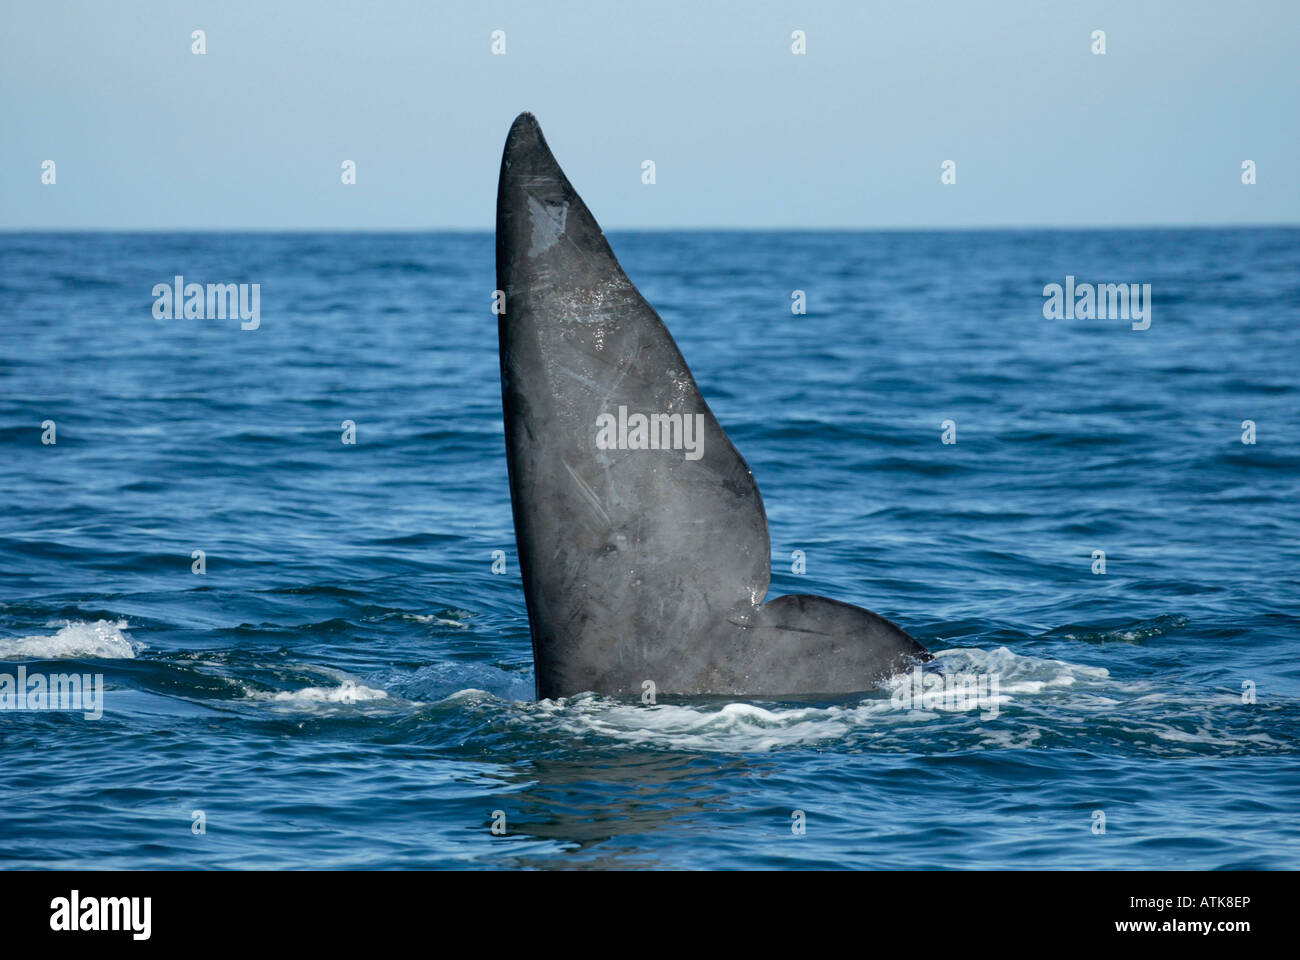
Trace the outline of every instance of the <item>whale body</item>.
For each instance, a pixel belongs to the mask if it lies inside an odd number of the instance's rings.
[[[765,602],[770,580],[770,541],[764,506],[752,472],[714,417],[667,327],[625,274],[593,216],[561,170],[531,113],[518,116],[507,137],[499,178],[496,235],[497,286],[504,295],[499,334],[504,426],[514,527],[534,654],[538,698],[557,698],[588,691],[610,695],[671,694],[746,697],[837,695],[868,690],[915,661],[931,659],[925,648],[897,624],[860,607],[818,596],[789,594]]]

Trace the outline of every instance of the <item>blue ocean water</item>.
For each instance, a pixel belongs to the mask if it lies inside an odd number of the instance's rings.
[[[888,689],[836,703],[534,701],[530,643],[513,541],[502,433],[491,234],[0,234],[0,491],[0,673],[103,673],[107,686],[102,719],[56,711],[0,711],[0,865],[12,867],[1300,868],[1300,669],[1300,450],[1297,446],[1300,230],[893,233],[719,232],[612,234],[622,264],[674,333],[710,405],[753,470],[769,510],[775,594],[809,591],[864,605],[900,623],[940,655],[928,669],[999,677],[998,711],[895,707]],[[1151,328],[1135,332],[1127,320],[1044,320],[1042,287],[1066,280],[1153,285]],[[178,275],[200,283],[261,283],[260,328],[242,331],[238,320],[154,319],[152,287]],[[807,292],[807,316],[790,312],[794,289]],[[955,421],[957,443],[941,443],[942,421]],[[356,444],[341,442],[343,420],[356,422]]]

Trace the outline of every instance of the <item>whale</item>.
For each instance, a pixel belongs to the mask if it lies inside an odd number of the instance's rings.
[[[874,690],[887,678],[931,657],[924,646],[897,624],[864,608],[820,596],[797,594],[767,598],[772,567],[765,507],[752,472],[711,411],[667,326],[626,275],[596,220],[556,161],[535,117],[526,111],[516,118],[507,135],[498,182],[496,233],[496,292],[504,435],[516,548],[531,637],[538,699],[559,699],[587,692],[616,697],[671,695],[738,698],[831,697]]]

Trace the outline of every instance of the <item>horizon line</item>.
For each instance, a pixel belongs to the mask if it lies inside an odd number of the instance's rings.
[[[1062,232],[1216,230],[1259,229],[1298,229],[1298,222],[1225,223],[1081,224],[1075,225],[1051,224],[998,225],[832,226],[617,226],[605,228],[604,232],[668,233],[697,232],[879,233],[890,232],[904,233],[1057,231]],[[443,226],[439,227],[348,227],[242,226],[216,227],[2,226],[0,235],[44,233],[164,234],[169,233],[284,234],[298,233],[309,234],[437,234],[442,233],[493,234],[496,227]]]

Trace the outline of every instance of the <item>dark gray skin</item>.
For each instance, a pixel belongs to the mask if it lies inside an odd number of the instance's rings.
[[[712,415],[668,329],[624,273],[599,226],[558,165],[531,113],[518,116],[508,135],[500,174],[497,216],[497,279],[507,301],[499,325],[505,437],[517,546],[531,628],[538,698],[556,698],[588,691],[612,695],[640,695],[649,680],[660,694],[781,697],[860,692],[930,654],[898,625],[864,609],[817,596],[783,596],[764,604],[770,580],[770,542],[763,503],[751,471]],[[689,460],[684,449],[601,449],[597,443],[599,414],[617,415],[620,404],[632,413],[703,415],[702,456]]]

